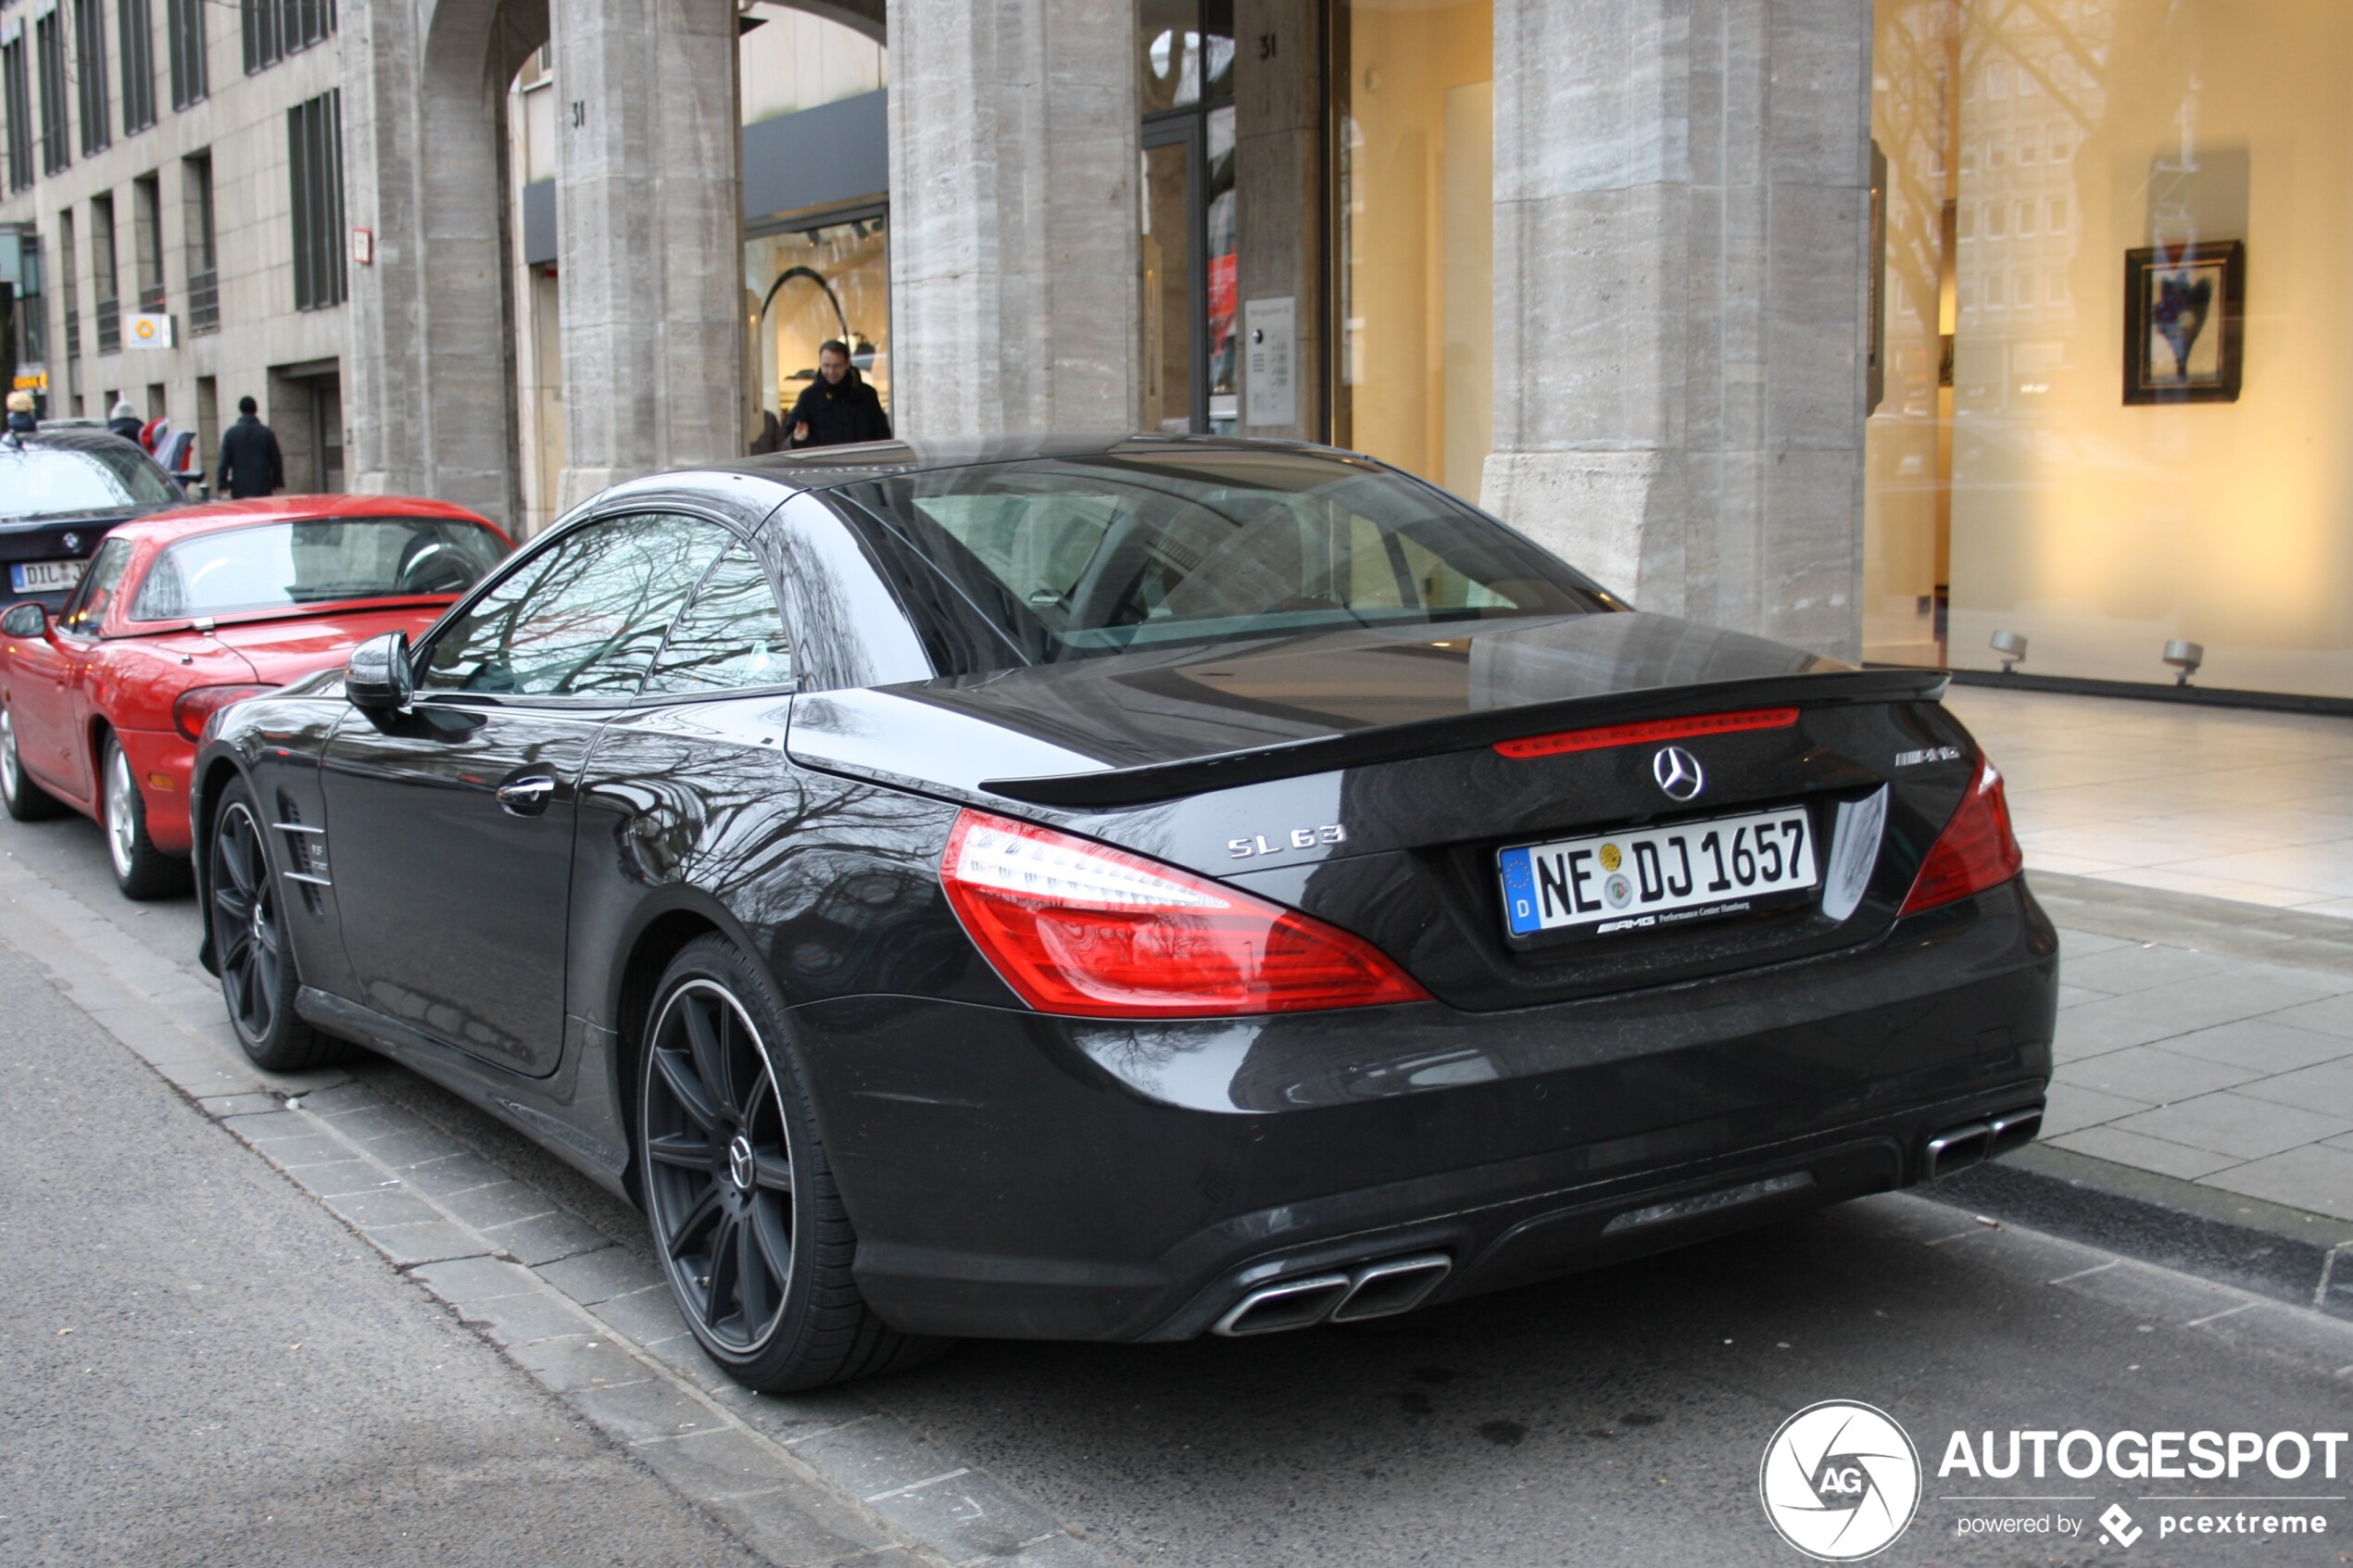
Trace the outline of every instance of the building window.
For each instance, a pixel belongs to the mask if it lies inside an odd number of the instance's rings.
[[[102,356],[120,351],[120,305],[119,294],[118,232],[113,199],[108,195],[92,199],[92,243],[94,298],[93,304],[96,352]]]
[[[204,0],[167,0],[168,47],[174,110],[183,110],[207,97],[208,89]]]
[[[297,310],[339,306],[346,297],[339,90],[296,106],[287,112],[296,302]]]
[[[68,138],[69,112],[67,107],[68,85],[63,14],[54,11],[35,21],[37,66],[40,81],[43,173],[54,177],[70,166],[70,150]]]
[[[24,42],[21,35],[0,47],[0,84],[4,84],[6,122],[6,158],[9,187],[13,193],[30,188],[34,182],[32,153],[32,114],[29,68]]]
[[[132,187],[133,201],[133,264],[138,291],[138,310],[143,313],[161,312],[167,308],[162,253],[159,177],[152,174],[135,179]]]
[[[187,320],[192,335],[218,332],[220,325],[213,175],[209,152],[186,157],[182,162],[182,211],[187,247]]]
[[[104,0],[73,0],[73,8],[82,153],[87,157],[109,147],[111,117],[107,85],[104,20]]]
[[[153,127],[157,119],[150,0],[119,0],[118,18],[120,37],[123,128],[127,135]]]
[[[62,321],[67,358],[69,365],[81,358],[82,350],[79,313],[80,291],[78,271],[75,216],[69,208],[59,214]]]
[[[1239,418],[1237,331],[1239,242],[1235,179],[1234,33],[1232,0],[1147,0],[1137,8],[1136,60],[1142,126],[1144,194],[1139,255],[1140,335],[1145,354],[1144,425],[1149,431],[1234,433]]]
[[[245,71],[250,75],[275,64],[287,56],[324,41],[337,28],[333,0],[240,0]]]

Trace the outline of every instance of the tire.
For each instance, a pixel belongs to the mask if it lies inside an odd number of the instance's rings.
[[[189,890],[194,881],[189,859],[159,850],[147,834],[144,798],[120,739],[109,734],[104,749],[101,776],[101,821],[115,877],[122,896],[139,902],[179,895]]]
[[[286,935],[279,884],[271,864],[268,839],[249,787],[240,779],[223,791],[214,816],[208,857],[206,919],[230,1021],[247,1057],[259,1067],[274,1073],[300,1072],[324,1065],[340,1054],[340,1043],[313,1030],[294,1010],[300,979]]]
[[[640,1065],[636,1119],[642,1192],[654,1244],[676,1304],[709,1357],[737,1382],[767,1394],[789,1392],[906,1368],[944,1351],[950,1341],[904,1335],[883,1323],[865,1304],[849,1273],[856,1240],[822,1148],[801,1070],[788,1049],[781,1010],[749,960],[715,934],[687,944],[663,974],[649,1011]]]
[[[21,765],[11,715],[4,705],[0,705],[0,803],[13,821],[29,822],[52,819],[66,814],[67,808],[29,778]]]

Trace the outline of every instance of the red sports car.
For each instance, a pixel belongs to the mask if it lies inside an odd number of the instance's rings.
[[[226,705],[342,664],[355,644],[393,630],[418,633],[510,551],[510,540],[482,516],[438,501],[383,495],[308,495],[220,503],[170,510],[125,524],[109,533],[58,614],[35,602],[16,603],[0,619],[0,803],[19,821],[76,809],[102,823],[120,890],[132,899],[166,896],[188,885],[191,835],[186,803],[194,747],[208,717]]]

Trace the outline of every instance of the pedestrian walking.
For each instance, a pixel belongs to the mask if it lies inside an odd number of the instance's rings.
[[[851,365],[849,348],[840,340],[828,340],[820,348],[818,377],[800,394],[786,422],[790,428],[790,445],[796,448],[891,439],[891,427],[875,392]]]
[[[257,401],[249,395],[239,398],[239,418],[224,435],[218,468],[219,485],[233,499],[269,496],[283,488],[284,482],[283,457],[274,433],[258,420]]]
[[[107,427],[113,433],[138,445],[145,423],[135,408],[126,399],[121,399],[113,404]]]
[[[9,433],[23,434],[35,433],[38,429],[38,422],[34,413],[35,406],[33,395],[30,391],[19,390],[9,393],[6,401],[6,429]]]

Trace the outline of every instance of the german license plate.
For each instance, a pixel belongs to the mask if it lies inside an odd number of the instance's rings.
[[[12,587],[16,593],[42,593],[69,589],[78,583],[86,564],[82,559],[13,563],[10,568]]]
[[[1511,847],[1498,853],[1508,929],[1516,937],[1575,927],[1590,927],[1597,934],[1653,927],[1742,912],[1761,900],[1811,889],[1819,882],[1808,813],[1802,806]]]

